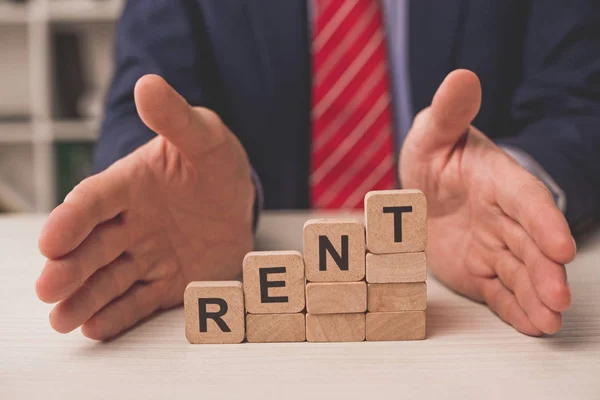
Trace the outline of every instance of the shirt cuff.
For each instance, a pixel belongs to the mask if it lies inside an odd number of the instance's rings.
[[[537,178],[549,189],[553,196],[557,208],[564,214],[567,208],[567,199],[565,193],[556,182],[544,168],[526,152],[518,148],[511,146],[500,146],[503,150],[520,164],[520,165]]]

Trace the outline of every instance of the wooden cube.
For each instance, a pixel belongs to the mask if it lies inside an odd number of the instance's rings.
[[[366,282],[362,281],[360,282],[343,282],[321,283],[307,283],[306,288],[306,298],[307,312],[313,314],[361,313],[366,311],[367,307],[367,291]]]
[[[362,280],[365,274],[365,229],[363,223],[357,219],[314,219],[306,222],[303,235],[304,243],[304,254],[306,269],[306,280],[313,282],[354,282]]]
[[[384,312],[407,311],[426,310],[427,306],[427,289],[425,281],[424,282],[412,283],[368,284],[367,296],[368,302],[368,311],[373,312]]]
[[[300,342],[305,341],[306,333],[305,317],[304,313],[297,313],[293,314],[246,314],[246,336],[248,342],[257,343],[280,342]]]
[[[365,340],[365,313],[356,313],[352,314],[306,314],[306,337],[308,342],[359,342]]]
[[[365,207],[366,237],[367,248],[371,253],[380,254],[397,253],[420,252],[425,250],[427,242],[427,205],[425,196],[420,190],[390,190],[386,191],[377,191],[369,192],[365,197]]]
[[[248,313],[263,314],[280,313],[296,313],[302,311],[305,307],[305,297],[304,262],[301,254],[296,251],[265,251],[263,252],[251,252],[246,255],[243,262],[243,272],[244,290],[246,309]]]
[[[394,283],[417,282],[423,282],[427,279],[426,256],[426,252],[419,252],[415,253],[379,254],[368,253],[366,256],[366,281],[370,283]]]
[[[402,312],[368,312],[366,315],[366,341],[393,341],[416,340],[421,340],[425,339],[426,333],[426,311],[406,311]]]
[[[244,299],[242,283],[237,281],[222,281],[218,282],[192,282],[185,288],[184,297],[185,331],[187,340],[192,344],[207,343],[241,343],[245,336],[245,322]]]

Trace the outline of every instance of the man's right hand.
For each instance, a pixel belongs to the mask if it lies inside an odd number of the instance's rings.
[[[135,100],[140,117],[158,136],[104,171],[83,181],[67,197],[64,202],[53,211],[43,229],[39,241],[39,249],[48,260],[36,284],[39,299],[49,303],[59,302],[50,315],[50,323],[57,332],[67,333],[81,326],[84,335],[93,339],[109,339],[158,310],[172,307],[182,303],[184,289],[191,280],[228,280],[240,275],[243,256],[252,249],[252,223],[255,189],[252,183],[250,166],[244,148],[214,112],[204,108],[193,108],[160,77],[148,75],[139,80],[135,89]]]

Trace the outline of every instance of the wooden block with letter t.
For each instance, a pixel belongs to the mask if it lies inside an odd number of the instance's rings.
[[[292,314],[246,314],[246,331],[247,341],[253,343],[284,342],[301,342],[305,340],[306,336],[306,332],[305,317],[304,313],[296,313]]]
[[[388,190],[368,192],[365,198],[366,241],[369,252],[379,254],[417,252],[424,251],[427,243],[427,202],[424,194],[418,190]]]
[[[366,341],[391,341],[420,340],[425,339],[426,333],[426,311],[405,311],[401,312],[368,312],[366,315]]]
[[[185,288],[184,297],[185,331],[187,340],[192,344],[207,343],[241,343],[245,336],[245,325],[244,296],[241,282],[235,281],[222,281],[218,282],[192,282]]]
[[[264,251],[260,252],[249,252],[243,260],[243,272],[244,290],[246,309],[248,313],[258,314],[287,313],[294,313],[301,312],[305,306],[305,299],[304,262],[301,254],[296,251]]]
[[[362,281],[360,282],[341,282],[319,283],[307,283],[306,288],[306,308],[308,313],[315,314],[361,313],[366,311],[367,307],[367,291],[366,282]]]
[[[365,229],[363,223],[357,219],[314,219],[306,222],[303,235],[304,243],[304,256],[306,268],[306,279],[311,282],[354,282],[362,280],[365,274]]]
[[[355,313],[351,314],[306,314],[306,339],[310,342],[359,342],[365,340],[365,313]]]

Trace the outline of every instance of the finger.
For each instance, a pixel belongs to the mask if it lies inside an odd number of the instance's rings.
[[[418,115],[409,134],[411,138],[409,142],[414,145],[414,149],[424,154],[430,154],[440,151],[446,151],[450,152],[457,142],[463,135],[478,112],[481,104],[481,86],[478,78],[473,72],[466,70],[456,70],[449,74],[440,86],[433,99],[431,107],[427,108]]]
[[[80,326],[111,301],[126,292],[143,274],[140,266],[127,255],[123,255],[113,262],[95,273],[71,296],[57,305],[51,313],[50,318],[50,324],[57,332],[68,333]]]
[[[524,265],[509,252],[507,250],[504,254],[500,255],[495,265],[495,269],[503,285],[514,294],[519,304],[534,325],[542,332],[546,334],[553,334],[559,331],[562,325],[562,319],[561,314],[550,309],[542,303],[538,296]]]
[[[556,263],[543,254],[540,250],[538,246],[529,236],[521,226],[507,217],[504,217],[501,222],[502,226],[501,228],[504,241],[509,249],[518,259],[522,261],[526,268],[536,292],[541,300],[546,306],[555,311],[560,312],[564,311],[569,308],[571,301],[571,294],[568,285],[566,271],[564,265]]]
[[[124,252],[131,245],[135,238],[118,217],[97,226],[78,248],[63,258],[56,260],[48,260],[36,284],[36,290],[39,298],[44,302],[53,303],[67,298],[89,278],[94,272],[112,262]]]
[[[109,304],[97,313],[82,326],[82,332],[86,337],[96,340],[106,340],[111,338],[149,316],[159,309],[162,296],[160,292],[162,290],[161,283],[156,282],[151,284],[135,283],[125,294]]]
[[[576,251],[576,245],[565,217],[558,209],[551,194],[544,184],[513,161],[507,157],[501,160],[502,166],[498,169],[504,172],[496,176],[499,182],[496,186],[498,203],[505,213],[520,224],[547,257],[561,264],[568,263],[574,259]]]
[[[205,108],[192,108],[183,97],[179,94],[160,77],[155,75],[146,75],[137,82],[135,89],[135,100],[138,113],[145,124],[155,132],[169,141],[189,160],[194,160],[217,147],[224,142],[228,130],[215,113]]]
[[[79,246],[96,226],[115,217],[126,209],[128,202],[129,185],[127,179],[128,175],[124,173],[121,162],[117,162],[105,171],[84,180],[70,192],[64,202],[51,213],[42,230],[38,243],[41,254],[50,259],[57,259],[64,256]]]
[[[492,279],[482,279],[482,294],[488,307],[503,320],[511,325],[520,332],[533,336],[539,336],[543,333],[537,328],[532,323],[525,312],[518,303],[515,297],[502,283],[498,278]]]

